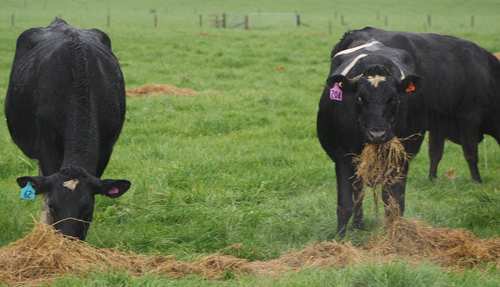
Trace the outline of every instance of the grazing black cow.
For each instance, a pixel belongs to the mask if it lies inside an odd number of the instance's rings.
[[[93,215],[95,194],[100,194],[113,198],[123,195],[132,184],[126,180],[100,179],[107,165],[114,145],[123,126],[125,115],[125,92],[123,76],[116,58],[111,51],[110,38],[98,29],[84,30],[74,28],[61,19],[56,18],[48,27],[28,29],[19,36],[5,104],[5,111],[8,127],[13,140],[28,157],[38,161],[41,176],[27,176],[16,179],[21,187],[32,185],[36,193],[44,195],[42,214],[42,222],[54,225],[62,234],[84,240]]]
[[[319,105],[317,128],[319,140],[327,153],[336,164],[338,195],[338,233],[342,235],[351,216],[355,211],[354,224],[355,228],[362,228],[361,205],[353,202],[359,199],[359,186],[353,187],[355,169],[352,163],[352,154],[360,154],[364,142],[385,142],[395,135],[401,138],[430,130],[431,161],[435,167],[442,152],[442,143],[445,137],[461,144],[474,180],[481,181],[477,168],[477,144],[486,132],[500,141],[500,107],[498,94],[500,90],[500,62],[490,53],[472,42],[450,36],[387,31],[367,27],[363,29],[346,33],[341,41],[333,47],[330,74]],[[383,199],[386,204],[387,193],[392,193],[399,204],[401,215],[404,211],[404,182],[386,188],[383,192]],[[422,136],[404,143],[407,153],[416,154],[422,141]]]
[[[428,115],[429,145],[429,152],[431,164],[429,178],[435,178],[438,164],[442,156],[445,138],[461,145],[473,179],[478,182],[482,182],[477,166],[478,160],[477,152],[478,144],[483,138],[483,134],[489,134],[500,142],[500,96],[499,92],[500,84],[500,62],[492,53],[472,42],[451,36],[434,34],[419,34],[403,32],[386,31],[367,27],[363,29],[346,34],[343,40],[336,45],[332,53],[336,53],[346,49],[361,45],[374,39],[389,47],[398,48],[406,51],[415,59],[415,72],[427,79],[425,89],[422,93]]]

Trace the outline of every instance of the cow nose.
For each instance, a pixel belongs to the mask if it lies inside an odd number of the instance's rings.
[[[376,144],[385,143],[387,140],[387,135],[386,131],[382,130],[378,128],[371,128],[368,132],[368,139],[370,143]]]

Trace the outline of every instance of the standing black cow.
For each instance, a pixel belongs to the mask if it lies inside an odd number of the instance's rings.
[[[125,93],[123,76],[116,58],[111,51],[110,38],[98,29],[84,30],[74,28],[61,19],[56,18],[48,27],[28,29],[19,36],[5,104],[5,112],[10,133],[14,141],[27,156],[38,161],[41,176],[33,177],[27,176],[16,179],[21,188],[31,183],[36,193],[44,195],[42,214],[42,222],[49,224],[55,221],[55,227],[65,235],[84,240],[93,215],[95,194],[101,194],[113,198],[123,195],[129,188],[131,183],[126,180],[100,180],[109,160],[114,145],[122,128],[125,115]]]
[[[348,222],[354,211],[354,226],[362,230],[361,183],[354,178],[355,168],[352,161],[355,154],[360,154],[364,143],[382,144],[395,137],[404,138],[417,134],[425,134],[426,122],[424,115],[417,117],[423,107],[418,91],[422,85],[423,79],[415,74],[413,59],[408,53],[402,50],[387,47],[375,40],[351,49],[334,54],[329,77],[320,102],[317,125],[318,136],[322,146],[335,163],[337,180],[338,198],[338,234],[343,235]],[[383,201],[387,205],[391,193],[399,205],[401,215],[404,211],[405,178],[400,182],[383,188]],[[414,154],[418,152],[423,136],[417,136],[414,140],[406,141],[404,145],[407,153]],[[403,175],[407,175],[408,163],[403,168]]]
[[[364,142],[385,142],[395,135],[401,138],[430,130],[431,162],[436,166],[442,152],[444,137],[461,143],[474,180],[480,181],[477,165],[477,144],[485,132],[500,140],[500,107],[498,93],[500,89],[500,62],[490,53],[472,42],[449,36],[432,34],[419,34],[387,31],[371,28],[346,33],[341,41],[333,47],[330,74],[320,102],[317,126],[319,139],[327,154],[335,161],[338,190],[338,233],[342,235],[351,216],[355,211],[354,226],[362,229],[361,205],[353,202],[359,199],[359,189],[354,188],[352,154],[360,154]],[[399,204],[401,215],[404,211],[404,183],[384,188],[383,199],[386,204],[388,193],[392,193]],[[404,142],[407,153],[416,154],[422,141],[422,137]],[[421,85],[422,80],[414,74],[425,78],[425,85]],[[340,92],[343,100],[337,99]]]

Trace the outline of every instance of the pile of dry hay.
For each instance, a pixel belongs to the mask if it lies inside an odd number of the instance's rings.
[[[341,244],[335,241],[316,243],[305,246],[303,250],[285,254],[276,259],[266,262],[259,261],[249,262],[248,260],[220,254],[214,254],[192,262],[175,261],[172,256],[146,256],[121,252],[115,249],[96,249],[86,244],[65,238],[48,226],[37,224],[26,237],[0,249],[0,282],[9,285],[35,285],[49,282],[66,275],[84,276],[90,272],[97,271],[117,270],[135,276],[153,274],[173,278],[178,278],[192,274],[199,274],[208,279],[217,279],[224,275],[227,270],[237,275],[248,274],[256,274],[270,276],[278,276],[288,271],[294,272],[306,267],[311,268],[334,268],[378,260],[389,260],[404,257],[415,263],[431,260],[446,267],[464,268],[473,266],[479,263],[499,264],[500,254],[500,238],[480,239],[465,230],[455,230],[430,226],[426,223],[415,219],[399,219],[389,226],[385,235],[372,236],[371,241],[358,249],[349,243]]]
[[[126,89],[126,95],[129,97],[138,97],[146,95],[173,95],[184,96],[202,93],[211,92],[213,91],[199,92],[192,89],[186,88],[179,88],[174,86],[159,84],[147,84],[140,87],[133,89]]]

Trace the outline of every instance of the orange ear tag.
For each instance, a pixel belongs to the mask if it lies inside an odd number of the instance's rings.
[[[413,82],[410,82],[408,88],[407,87],[406,92],[410,92],[415,91],[415,86],[414,88]]]

